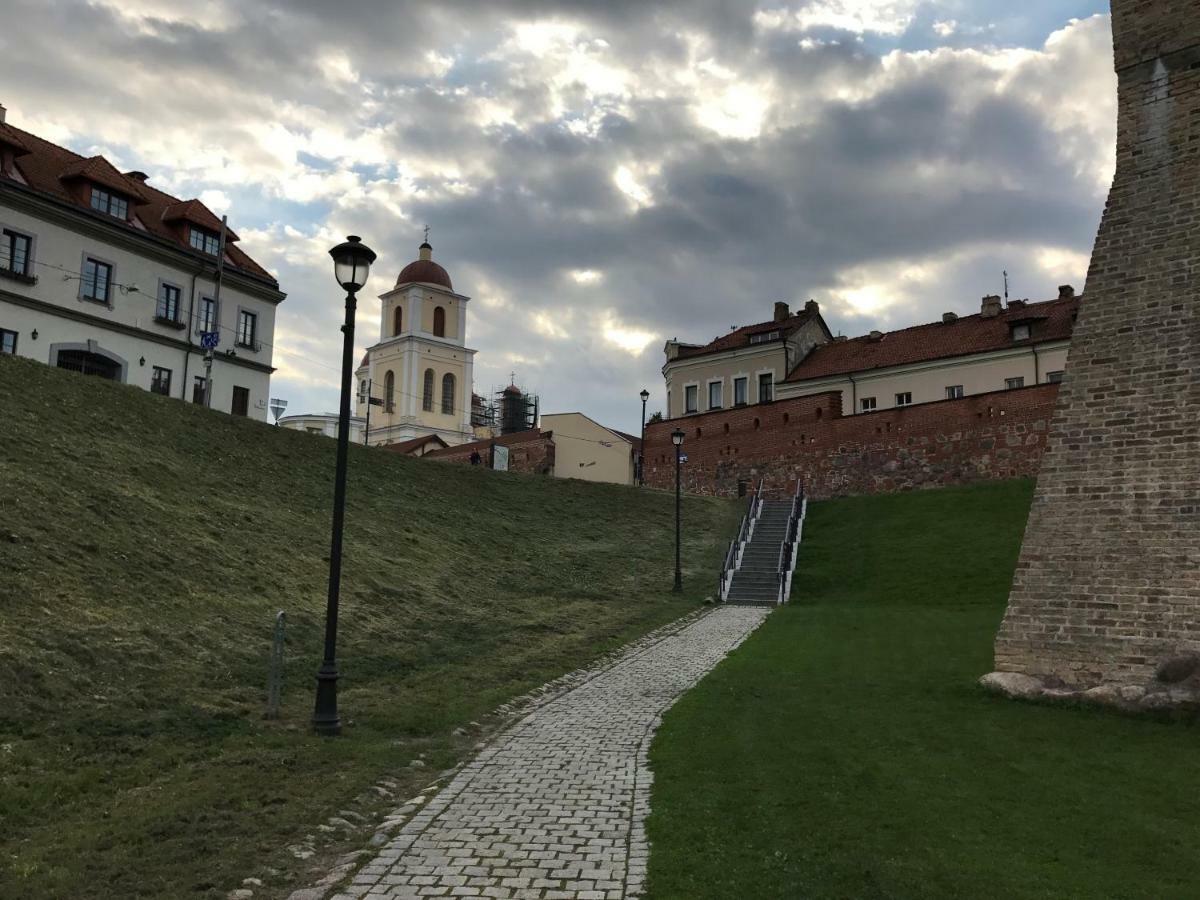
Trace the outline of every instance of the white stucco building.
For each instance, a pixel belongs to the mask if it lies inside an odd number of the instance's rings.
[[[85,158],[6,123],[0,106],[0,351],[133,385],[187,402],[203,402],[204,354],[199,345],[201,331],[217,331],[221,340],[214,357],[212,408],[266,421],[276,307],[284,298],[276,280],[237,246],[238,237],[231,229],[227,234],[219,298],[216,279],[221,222],[200,200],[182,200],[151,187],[144,172],[121,172],[101,156]]]
[[[339,415],[335,412],[308,414],[297,414],[281,417],[277,423],[280,427],[312,434],[336,438],[338,434]],[[353,415],[350,419],[350,429],[349,442],[354,443],[363,443],[365,421]]]

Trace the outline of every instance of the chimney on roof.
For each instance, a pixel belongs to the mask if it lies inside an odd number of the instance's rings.
[[[848,341],[848,336],[839,334],[833,339],[837,342],[843,342]]]
[[[6,108],[0,103],[0,124],[4,124],[6,117]]]
[[[806,313],[812,314],[814,315],[819,313],[819,303],[813,299],[809,299],[805,304],[804,308]]]
[[[145,172],[138,170],[133,170],[125,173],[125,176],[140,183],[145,183],[149,177]]]
[[[1061,300],[1075,298],[1075,288],[1071,285],[1063,285],[1059,287],[1059,299]],[[0,121],[2,121],[2,116],[0,116]]]
[[[677,339],[674,338],[667,341],[664,349],[667,361],[673,360],[677,358],[679,353],[679,343]]]
[[[1003,309],[1000,295],[989,295],[982,298],[981,313],[982,317],[987,318],[997,317]]]
[[[774,322],[781,322],[790,317],[790,309],[788,304],[784,302],[776,301],[774,305]]]
[[[873,342],[877,342],[882,340],[884,336],[883,332],[876,330],[874,330],[869,333],[869,340]]]
[[[953,312],[947,312],[943,314],[942,319],[943,324],[952,324],[958,321],[958,315]]]

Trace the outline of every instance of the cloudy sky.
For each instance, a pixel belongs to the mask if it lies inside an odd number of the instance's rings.
[[[1115,91],[1105,0],[505,0],[428,2],[291,0],[6,0],[0,31],[0,96],[12,123],[87,154],[103,153],[123,168],[143,168],[160,187],[228,213],[245,249],[277,275],[289,297],[279,310],[273,391],[298,412],[336,409],[341,301],[325,252],[347,233],[359,233],[380,257],[360,308],[360,348],[379,337],[379,295],[416,253],[424,225],[457,290],[470,296],[468,342],[476,350],[476,390],[484,394],[507,383],[510,374],[543,397],[543,411],[581,410],[612,426],[636,430],[643,385],[652,389],[651,411],[662,405],[662,345],[670,336],[701,343],[737,325],[769,319],[773,301],[818,300],[833,331],[853,335],[977,310],[981,295],[1001,292],[1006,268],[1014,296],[1048,300],[1062,282],[1081,287],[1113,164]]]

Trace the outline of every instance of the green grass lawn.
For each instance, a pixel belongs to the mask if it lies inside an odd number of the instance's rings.
[[[323,630],[335,441],[228,416],[23,360],[0,356],[0,811],[0,898],[221,897],[267,863],[281,871],[257,897],[287,895],[297,861],[284,851],[383,775],[396,774],[423,753],[429,768],[402,776],[401,800],[470,750],[475,739],[450,733],[498,704],[687,611],[713,589],[718,562],[742,509],[724,500],[685,501],[685,594],[672,595],[674,498],[659,492],[486,471],[351,447],[339,649],[344,737],[319,740],[308,729]],[[289,620],[283,717],[271,723],[262,718],[272,624],[279,608]]]
[[[1032,492],[1026,481],[903,495],[842,500],[811,505],[792,604],[775,612],[757,633],[669,712],[652,748],[653,786],[649,886],[653,898],[944,897],[1064,897],[1193,898],[1200,892],[1200,732],[1190,725],[1132,718],[1099,710],[1024,704],[986,695],[975,680],[991,669],[993,637],[1002,615]]]

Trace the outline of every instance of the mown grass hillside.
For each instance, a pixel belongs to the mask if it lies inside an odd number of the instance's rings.
[[[1200,848],[1200,789],[1196,728],[1182,722],[1134,718],[1096,709],[1018,703],[987,694],[975,682],[992,667],[992,642],[1004,610],[1033,490],[1030,482],[1014,481],[901,495],[845,499],[811,505],[790,605],[779,610],[724,663],[668,712],[650,753],[655,775],[650,820],[649,894],[653,898],[804,897],[905,898],[1195,898]]]
[[[498,473],[351,447],[339,646],[344,737],[318,740],[307,729],[323,630],[335,441],[236,418],[19,359],[0,359],[0,897],[220,897],[378,777],[424,754],[432,771],[453,761],[471,746],[449,733],[503,701],[688,610],[710,591],[720,554],[740,511],[727,501],[685,500],[685,594],[672,596],[673,497],[637,489]],[[283,716],[277,723],[262,719],[271,629],[281,608],[289,618]]]

